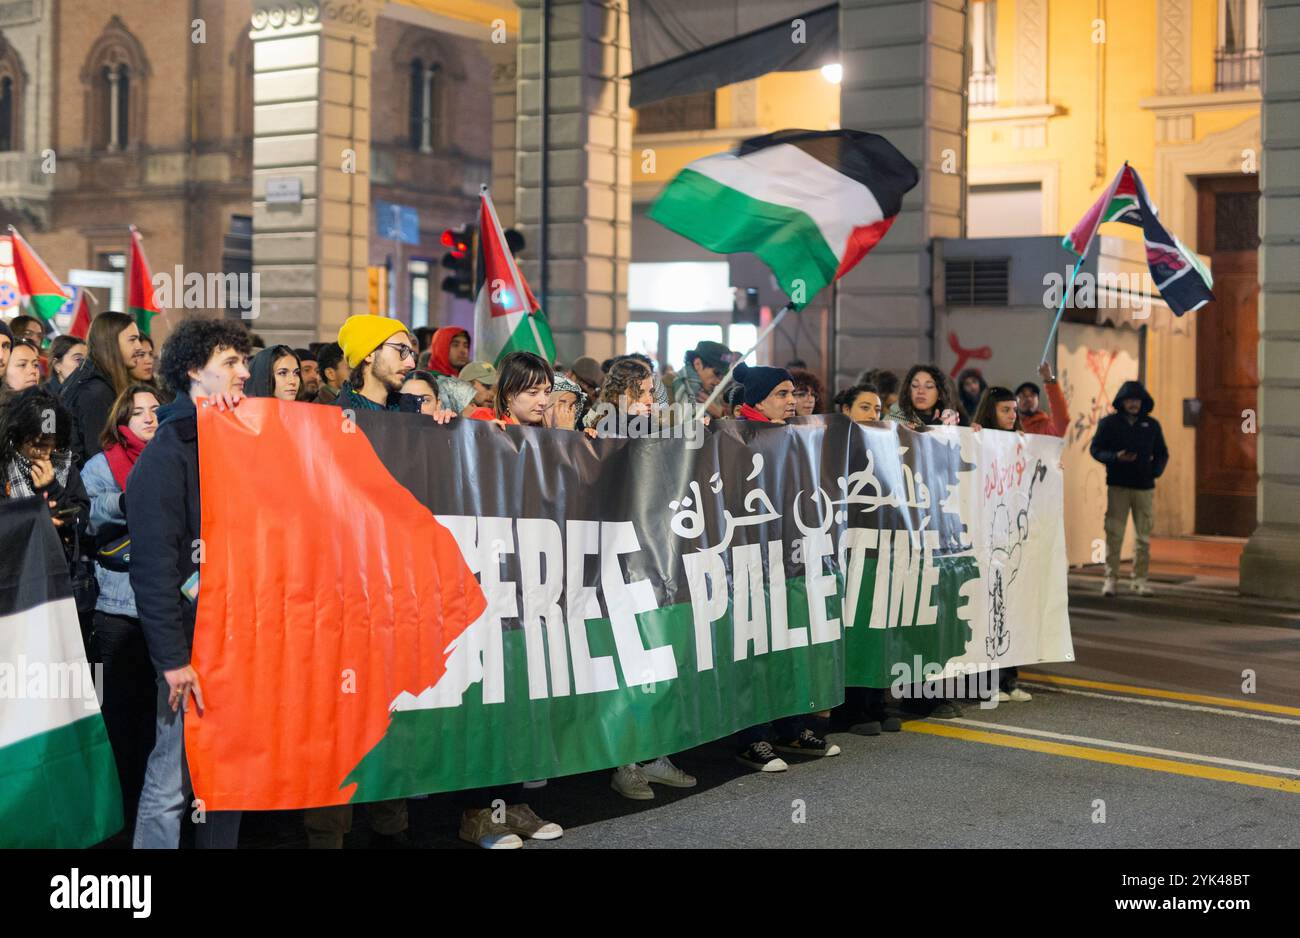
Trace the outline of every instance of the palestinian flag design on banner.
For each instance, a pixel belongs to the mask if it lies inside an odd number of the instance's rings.
[[[767,264],[796,309],[853,267],[883,238],[901,209],[903,197],[920,180],[916,167],[883,136],[854,130],[825,131],[785,130],[744,141],[736,151],[714,155],[692,162],[669,183],[649,210],[650,217],[677,233],[717,253],[755,253]]]
[[[1150,200],[1138,173],[1126,162],[1104,192],[1062,242],[1063,246],[1082,258],[1088,253],[1102,223],[1115,221],[1142,228],[1150,274],[1157,289],[1171,310],[1177,315],[1196,310],[1213,299],[1211,274],[1198,257],[1160,223],[1157,210]]]
[[[512,256],[490,196],[484,186],[482,191],[479,230],[480,257],[478,267],[479,282],[475,310],[475,331],[476,357],[497,364],[509,353],[520,350],[535,353],[553,364],[555,360],[554,341],[546,318]]]
[[[68,301],[69,296],[62,284],[56,280],[39,256],[11,225],[10,230],[11,235],[13,264],[20,294],[27,299],[30,313],[48,324]]]
[[[156,301],[150,268],[143,251],[141,234],[132,224],[130,231],[132,240],[129,279],[128,309],[142,334],[149,335],[151,330],[151,320],[162,311]]]
[[[122,828],[122,804],[114,758],[97,699],[92,670],[87,661],[63,549],[42,498],[0,501],[0,607],[0,848],[81,848],[101,842]]]
[[[184,722],[194,792],[212,809],[274,810],[379,800],[590,772],[681,751],[772,719],[829,709],[842,701],[845,684],[881,687],[922,682],[936,670],[1070,660],[1059,438],[937,429],[917,434],[894,423],[866,427],[826,415],[785,427],[721,420],[697,438],[612,439],[463,420],[440,427],[422,415],[361,411],[345,425],[329,407],[250,398],[231,411],[201,408],[198,417],[202,536],[205,548],[192,659],[203,686],[205,709]]]

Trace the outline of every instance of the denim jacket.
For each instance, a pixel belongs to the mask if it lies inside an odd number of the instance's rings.
[[[90,532],[95,536],[106,526],[124,526],[126,521],[122,506],[122,492],[112,474],[105,455],[101,452],[90,458],[82,469],[82,479],[90,499]],[[109,571],[96,563],[95,570],[99,591],[96,610],[113,615],[137,618],[137,610],[128,572]]]

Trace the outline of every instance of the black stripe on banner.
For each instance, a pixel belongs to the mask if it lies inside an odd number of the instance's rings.
[[[16,614],[56,600],[73,597],[68,568],[62,546],[43,499],[33,497],[13,500],[0,499],[0,617]]]
[[[919,180],[917,168],[883,136],[867,132],[850,130],[816,131],[787,129],[743,141],[736,154],[742,157],[766,148],[783,144],[795,146],[840,173],[865,186],[872,192],[887,218],[899,213],[904,194],[916,186]]]

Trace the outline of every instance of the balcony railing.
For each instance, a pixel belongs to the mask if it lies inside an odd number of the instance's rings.
[[[969,78],[968,91],[968,106],[995,106],[997,102],[997,86],[996,73],[989,71],[972,73]]]
[[[1257,49],[1233,50],[1218,48],[1215,55],[1216,65],[1215,91],[1228,91],[1260,86],[1261,52]]]

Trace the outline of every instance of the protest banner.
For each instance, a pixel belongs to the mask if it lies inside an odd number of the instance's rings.
[[[444,428],[419,415],[356,412],[250,399],[229,413],[200,408],[199,437],[204,551],[193,662],[201,677],[207,709],[186,725],[190,772],[207,809],[278,809],[391,798],[584,772],[673,753],[774,718],[829,709],[842,701],[844,682],[886,685],[898,678],[891,665],[919,654],[951,671],[1069,657],[1058,442],[997,433],[855,425],[840,417],[804,418],[784,427],[724,420],[697,437],[635,438],[594,440],[572,431],[523,429],[464,419]]]

